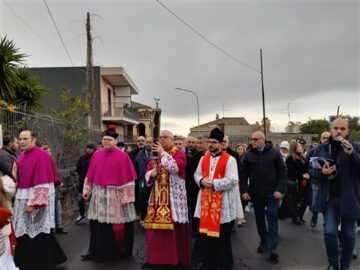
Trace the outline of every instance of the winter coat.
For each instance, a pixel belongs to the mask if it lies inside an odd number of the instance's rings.
[[[279,151],[273,148],[272,143],[267,141],[263,150],[261,151],[250,146],[250,150],[245,153],[240,171],[240,180],[241,194],[246,193],[264,196],[273,196],[275,190],[284,194],[286,190],[287,169],[284,161]],[[249,184],[247,183],[249,178]]]
[[[341,217],[353,218],[360,219],[360,144],[350,141],[353,147],[353,151],[351,155],[345,153],[342,147],[340,147],[339,158],[339,168],[338,173],[341,183],[340,206],[340,213]],[[330,181],[327,176],[323,175],[321,169],[314,168],[310,162],[310,168],[309,173],[311,177],[317,179],[319,183],[319,187],[316,199],[313,203],[314,210],[318,212],[323,212],[330,196]],[[323,157],[327,159],[331,159],[331,140],[318,146],[315,150],[313,157]]]

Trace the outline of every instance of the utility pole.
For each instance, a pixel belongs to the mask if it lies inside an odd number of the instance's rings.
[[[88,11],[87,13],[86,27],[87,47],[87,88],[87,93],[86,91],[87,100],[89,104],[89,128],[94,127],[95,117],[95,93],[94,84],[93,63],[92,41],[91,31],[90,16],[90,14]]]
[[[266,124],[265,107],[265,100],[264,89],[263,72],[263,68],[262,53],[262,49],[260,49],[260,53],[261,69],[261,76],[262,92],[262,97],[263,113],[263,126],[265,138],[266,140]]]
[[[290,103],[287,104],[288,118],[288,122],[290,122]]]

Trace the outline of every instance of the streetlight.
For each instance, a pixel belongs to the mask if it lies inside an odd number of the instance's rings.
[[[181,88],[177,87],[175,89],[177,90],[189,92],[195,95],[197,103],[197,108],[198,122],[198,126],[200,125],[199,112],[199,103],[198,96],[194,91]]]

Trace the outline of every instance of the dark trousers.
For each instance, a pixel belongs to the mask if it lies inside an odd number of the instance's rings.
[[[140,199],[139,184],[139,180],[137,180],[139,179],[135,180],[135,200],[134,204],[136,212],[136,213],[139,217],[140,213]]]
[[[85,216],[85,201],[81,193],[78,193],[78,201],[79,215],[81,216]]]
[[[147,213],[148,203],[151,191],[148,192],[139,192],[139,196],[140,212],[140,219],[143,220],[145,219]]]
[[[261,240],[260,244],[265,246],[273,250],[277,249],[278,239],[278,218],[279,200],[276,200],[275,198],[264,195],[252,195],[252,200],[254,205],[254,209],[256,221],[257,229]],[[267,225],[265,221],[266,216]]]
[[[231,242],[231,223],[225,223],[220,225],[220,237],[209,237],[204,234],[200,234],[201,239],[203,264],[209,269],[219,269],[223,270],[228,269],[233,265],[233,258]]]
[[[324,210],[323,214],[324,222],[324,238],[326,250],[327,255],[329,264],[333,266],[338,266],[339,262],[338,234],[338,226],[341,221],[341,237],[342,241],[341,262],[340,260],[341,268],[339,269],[345,270],[350,268],[353,252],[355,246],[356,238],[356,233],[355,233],[357,218],[350,218],[340,217],[340,198],[331,198],[327,203]]]
[[[303,219],[304,214],[308,206],[312,205],[311,204],[312,190],[310,185],[309,183],[307,187],[300,187],[298,193],[298,215],[300,219]]]
[[[198,230],[199,223],[199,219],[198,218],[194,218],[194,214],[196,206],[197,201],[198,191],[197,189],[189,189],[187,192],[187,198],[188,206],[189,218],[190,220],[192,233],[196,233]]]

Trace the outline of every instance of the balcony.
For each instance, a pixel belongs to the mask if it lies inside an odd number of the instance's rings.
[[[130,107],[126,104],[122,103],[112,103],[110,107],[108,103],[103,103],[101,108],[107,108],[107,110],[102,116],[102,122],[110,122],[120,124],[131,124],[129,125],[137,124],[139,123],[139,119],[140,117],[138,111]]]

